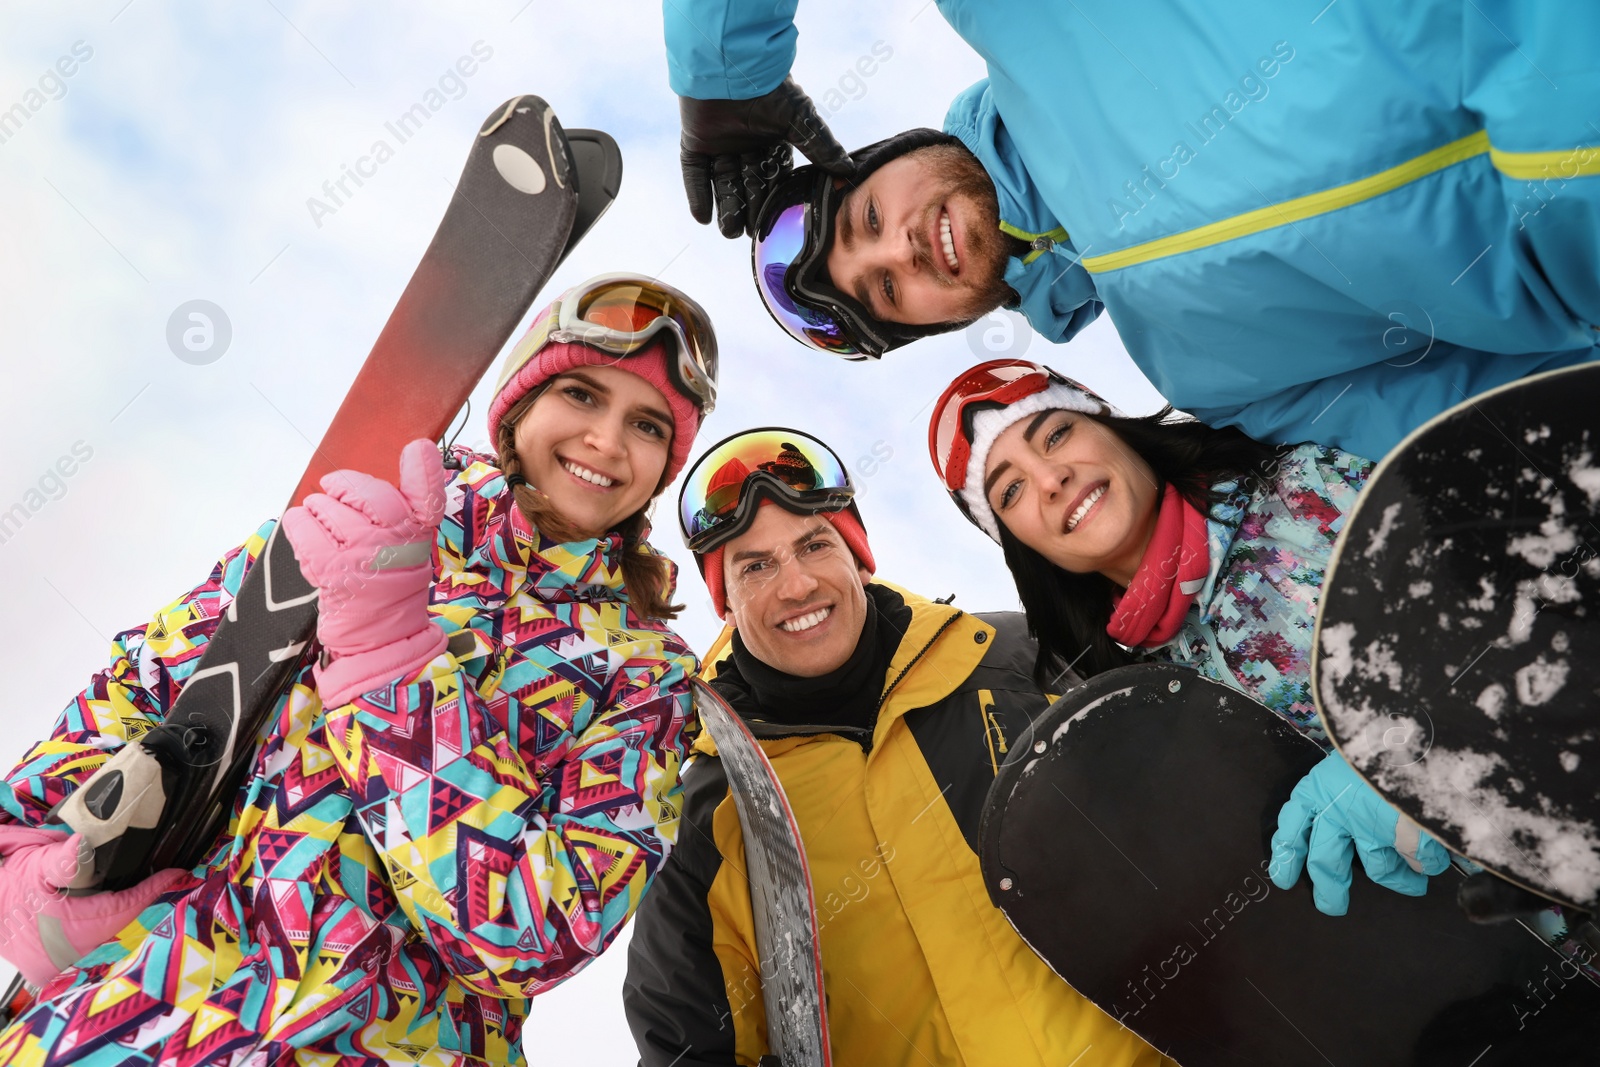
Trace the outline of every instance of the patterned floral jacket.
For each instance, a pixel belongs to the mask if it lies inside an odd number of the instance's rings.
[[[561,544],[541,539],[524,520],[488,459],[462,454],[469,466],[454,478],[436,544],[431,610],[450,636],[449,648],[414,676],[336,709],[323,709],[306,667],[263,729],[253,770],[211,858],[124,931],[46,987],[37,1004],[0,1036],[0,1062],[16,1065],[314,1064],[319,1065],[520,1063],[527,999],[576,973],[612,943],[675,841],[695,657],[670,629],[634,614],[622,589],[619,538]],[[37,825],[113,751],[162,720],[270,532],[270,524],[219,563],[208,581],[114,641],[111,660],[0,787],[0,818]]]
[[[1211,570],[1177,637],[1152,653],[1152,657],[1192,667],[1205,676],[1242,691],[1290,720],[1301,732],[1329,746],[1316,712],[1310,686],[1311,648],[1320,591],[1335,541],[1373,466],[1368,460],[1333,448],[1304,443],[1280,456],[1278,469],[1249,492],[1235,491],[1232,482],[1214,487],[1231,495],[1213,510],[1208,525]]]

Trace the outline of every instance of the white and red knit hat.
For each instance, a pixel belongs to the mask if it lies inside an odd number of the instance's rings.
[[[999,435],[1018,421],[1044,411],[1061,410],[1121,417],[1122,413],[1092,391],[1042,365],[1021,360],[992,360],[965,370],[947,388],[934,406],[929,428],[930,453],[936,472],[970,519],[992,539],[1000,542],[998,521],[982,488],[987,457]]]

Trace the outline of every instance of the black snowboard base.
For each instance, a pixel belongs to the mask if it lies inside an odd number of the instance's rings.
[[[1375,470],[1342,531],[1323,589],[1313,664],[1318,709],[1344,757],[1394,804],[1449,848],[1553,901],[1593,912],[1600,903],[1600,362],[1539,375],[1483,394],[1438,416],[1408,438]]]
[[[1453,901],[1462,877],[1453,870],[1434,878],[1424,898],[1404,897],[1355,875],[1348,915],[1333,918],[1316,911],[1306,877],[1288,892],[1275,888],[1265,874],[1278,812],[1294,786],[1324,753],[1272,712],[1235,691],[1181,668],[1147,663],[1100,674],[1066,695],[1041,716],[994,781],[982,828],[982,864],[992,898],[1031,947],[1077,990],[1185,1067],[1232,1065],[1398,1067],[1600,1063],[1600,993],[1572,964],[1515,924],[1470,924]]]

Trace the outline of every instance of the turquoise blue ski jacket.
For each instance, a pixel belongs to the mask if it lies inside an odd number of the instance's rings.
[[[1209,4],[1193,0],[937,0],[945,19],[985,59],[990,76],[955,98],[944,124],[978,156],[997,186],[1003,228],[1035,245],[1006,271],[1030,323],[1047,338],[1064,343],[1106,308],[1132,358],[1171,403],[1215,425],[1234,425],[1267,442],[1316,441],[1376,459],[1424,420],[1475,393],[1530,373],[1596,358],[1600,312],[1600,4],[1592,0],[1234,0]],[[748,98],[771,90],[795,59],[794,0],[665,0],[671,88],[695,98]],[[1093,366],[1068,368],[1092,384]]]

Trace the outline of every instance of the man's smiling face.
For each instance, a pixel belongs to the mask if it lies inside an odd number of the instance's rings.
[[[999,217],[995,188],[975,156],[959,145],[935,145],[912,151],[879,167],[843,198],[836,216],[835,237],[827,258],[827,271],[834,286],[857,300],[876,318],[912,326],[972,320],[999,306],[1013,294],[1003,280],[1008,244],[998,227]]]
[[[761,506],[749,529],[725,545],[723,564],[729,616],[748,650],[760,661],[781,672],[798,677],[817,677],[839,668],[853,655],[865,623],[867,606],[864,587],[872,576],[857,560],[834,526],[820,515],[799,515],[776,505]]]

